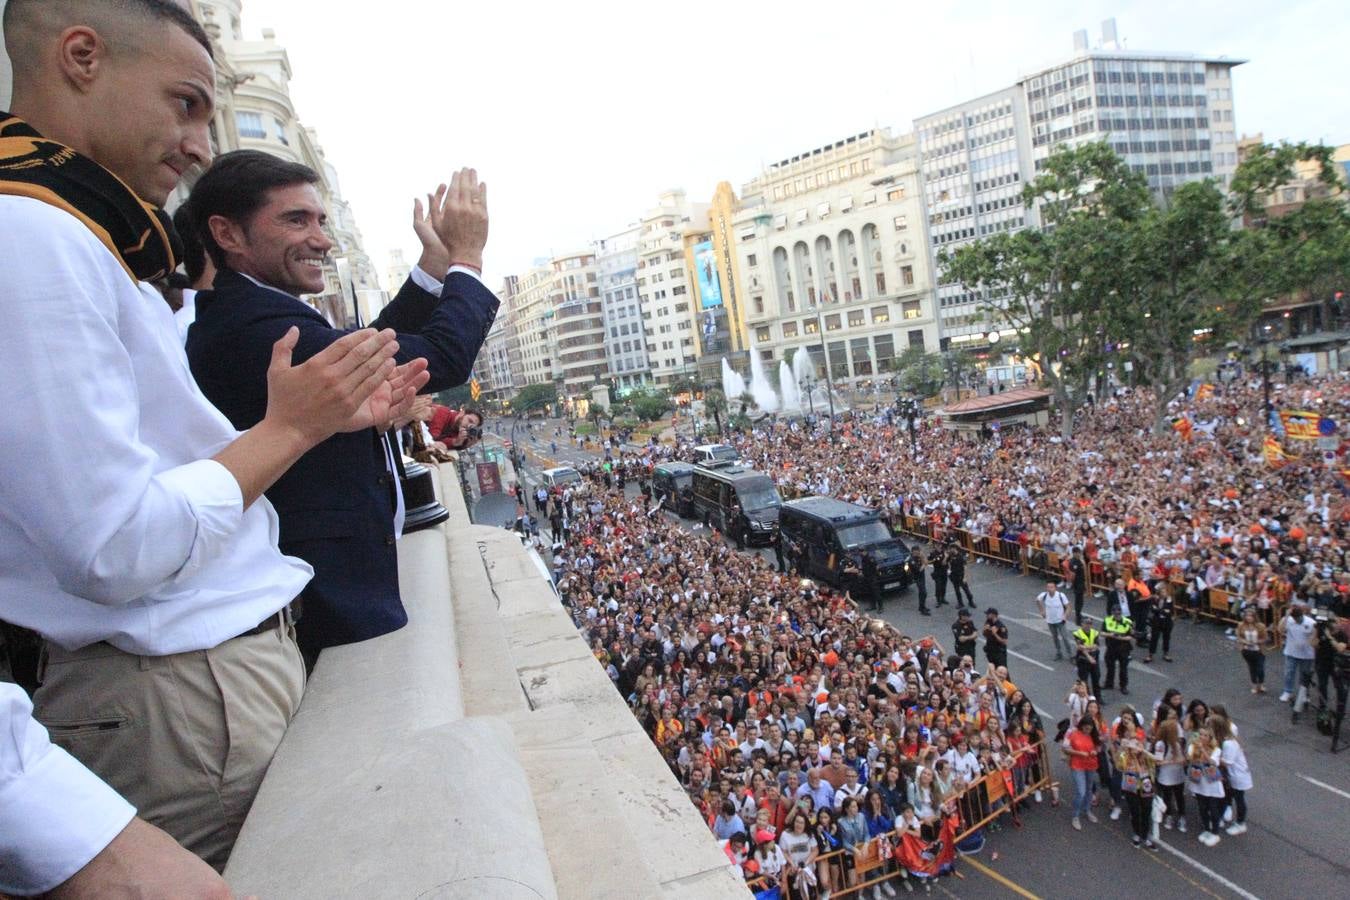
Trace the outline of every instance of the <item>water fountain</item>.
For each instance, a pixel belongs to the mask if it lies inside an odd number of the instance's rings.
[[[747,387],[744,378],[731,367],[725,356],[722,360],[722,390],[728,405],[735,403],[741,395],[747,392]]]
[[[772,384],[765,373],[763,363],[759,353],[752,350],[750,356],[751,379],[749,389],[757,407],[762,413],[773,413],[779,409],[779,398]]]
[[[779,381],[781,396],[781,408],[784,413],[801,413],[801,398],[799,389],[791,367],[787,361],[783,359],[779,365]]]

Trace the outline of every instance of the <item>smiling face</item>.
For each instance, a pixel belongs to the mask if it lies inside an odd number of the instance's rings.
[[[294,295],[322,293],[325,286],[323,267],[328,253],[334,245],[322,230],[327,218],[317,190],[313,184],[300,183],[269,189],[265,203],[244,223],[236,223],[222,216],[213,216],[210,224],[230,267],[267,285]]]

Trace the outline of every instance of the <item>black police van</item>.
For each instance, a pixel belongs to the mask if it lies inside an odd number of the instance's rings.
[[[693,491],[692,487],[695,465],[685,462],[668,462],[657,465],[653,471],[652,484],[653,495],[665,509],[671,510],[684,519],[693,516]]]
[[[841,583],[844,557],[849,556],[860,569],[863,551],[871,552],[878,569],[881,591],[904,589],[911,583],[911,554],[903,542],[893,535],[876,510],[832,498],[816,496],[791,501],[783,505],[779,514],[779,524],[786,553],[790,544],[795,544],[800,557],[799,568],[806,574],[837,586]]]
[[[766,474],[736,465],[723,462],[710,466],[696,465],[693,474],[693,517],[701,518],[705,526],[717,528],[735,540],[739,544],[772,543],[777,530],[778,513],[782,500],[772,479]]]

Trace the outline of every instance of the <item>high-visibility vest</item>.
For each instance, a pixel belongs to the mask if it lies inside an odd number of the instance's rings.
[[[1084,628],[1080,627],[1073,634],[1074,638],[1082,642],[1089,648],[1095,648],[1099,632],[1091,627]]]
[[[1126,616],[1107,616],[1104,620],[1104,625],[1109,635],[1112,636],[1129,635],[1132,631],[1132,622],[1130,618]]]

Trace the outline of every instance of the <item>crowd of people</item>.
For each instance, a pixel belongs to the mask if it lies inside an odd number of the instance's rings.
[[[688,532],[645,500],[605,486],[597,466],[588,496],[561,490],[547,501],[547,515],[567,523],[554,548],[554,565],[562,600],[607,671],[738,867],[750,878],[777,882],[790,897],[825,896],[845,886],[865,882],[875,897],[918,879],[927,885],[950,865],[955,828],[986,823],[994,830],[1018,813],[1010,799],[1027,792],[1030,806],[1052,791],[1044,748],[1045,726],[1030,699],[1009,678],[1008,669],[949,652],[934,635],[907,636],[859,611],[846,594],[777,570],[755,555],[736,552],[715,534]],[[1001,779],[991,791],[988,775]]]

